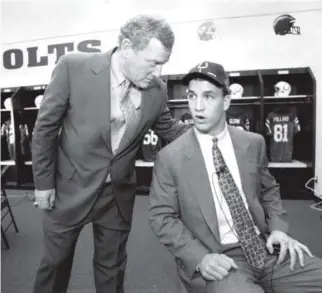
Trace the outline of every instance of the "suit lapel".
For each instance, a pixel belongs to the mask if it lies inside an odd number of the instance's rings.
[[[190,187],[200,206],[203,215],[207,224],[212,232],[218,243],[220,243],[220,236],[215,205],[207,171],[202,153],[197,138],[193,129],[191,129],[186,141],[185,150],[186,167],[184,171],[190,185]]]
[[[249,164],[252,164],[249,160],[247,153],[250,144],[248,139],[245,139],[245,136],[238,130],[237,130],[230,126],[228,126],[228,127],[232,142],[238,167],[243,190],[247,200],[248,200],[248,196],[246,195],[250,194],[251,188],[249,184],[249,175],[250,177],[249,170]]]
[[[105,53],[98,55],[91,69],[94,75],[96,75],[95,80],[95,95],[99,102],[97,109],[97,117],[100,121],[100,125],[103,125],[104,127],[100,129],[101,135],[106,145],[110,152],[112,152],[111,143],[111,133],[110,112],[111,107],[110,86],[110,73],[111,55],[115,52],[117,48]]]

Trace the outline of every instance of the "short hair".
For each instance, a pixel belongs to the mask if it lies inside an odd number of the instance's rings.
[[[167,51],[171,51],[173,46],[175,37],[173,31],[168,23],[163,19],[145,15],[138,15],[128,20],[121,28],[118,39],[119,43],[119,47],[124,39],[128,39],[132,42],[133,49],[139,50],[143,50],[149,43],[152,38],[155,38],[160,41]]]
[[[221,88],[223,89],[223,93],[224,97],[228,95],[231,95],[231,91],[229,85],[230,84],[226,84]]]

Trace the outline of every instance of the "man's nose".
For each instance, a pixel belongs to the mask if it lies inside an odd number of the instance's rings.
[[[200,111],[205,109],[205,103],[203,98],[197,97],[196,101],[195,102],[195,107],[194,107],[196,111]]]
[[[154,77],[160,77],[162,68],[162,65],[156,65],[154,69],[152,74],[153,74]]]

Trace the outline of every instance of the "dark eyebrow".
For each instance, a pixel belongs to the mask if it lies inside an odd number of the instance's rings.
[[[204,94],[217,94],[213,91],[206,91],[204,92],[202,93]]]
[[[210,90],[211,91],[205,91],[201,93],[203,94],[217,94],[215,92]],[[187,89],[186,93],[187,92],[188,94],[188,92],[192,93],[196,93],[192,90]]]
[[[202,94],[217,94],[213,91],[204,91],[206,92],[202,92]],[[196,93],[192,90],[187,89],[187,91],[185,92],[190,93]]]

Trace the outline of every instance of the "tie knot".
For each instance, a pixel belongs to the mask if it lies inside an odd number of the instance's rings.
[[[217,148],[218,144],[218,139],[219,138],[215,137],[211,140],[213,140],[213,148]]]
[[[120,100],[122,104],[127,98],[132,84],[131,81],[130,81],[126,79],[123,83],[122,86],[121,94],[120,95]]]

